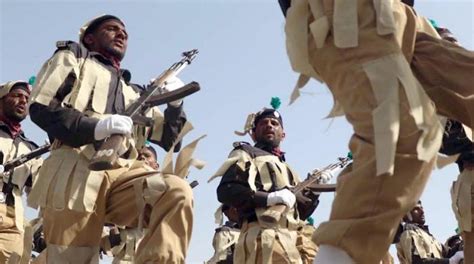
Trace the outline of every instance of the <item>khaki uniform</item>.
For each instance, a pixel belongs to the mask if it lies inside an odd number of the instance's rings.
[[[305,224],[304,225],[299,228],[298,227],[297,243],[296,245],[300,254],[302,261],[303,264],[312,264],[316,255],[319,250],[318,246],[312,241],[312,237],[316,229],[314,226]]]
[[[340,0],[293,0],[286,19],[287,49],[293,69],[301,74],[296,88],[302,88],[311,77],[326,82],[336,101],[331,116],[344,113],[355,132],[349,144],[354,160],[351,172],[342,180],[338,182],[338,194],[334,200],[330,220],[320,225],[314,237],[317,244],[327,244],[343,249],[357,263],[378,263],[387,251],[397,228],[398,222],[417,202],[430,174],[434,158],[441,144],[442,128],[437,116],[433,100],[439,112],[471,125],[474,105],[460,95],[472,95],[474,56],[463,49],[441,41],[433,27],[424,19],[415,15],[412,9],[399,1],[373,0],[348,1]],[[293,99],[298,95],[298,89],[294,90]]]
[[[412,256],[416,255],[423,259],[430,258],[443,259],[443,248],[441,243],[436,240],[433,236],[421,228],[413,224],[406,224],[404,230],[404,231],[401,235],[399,243],[396,244],[397,251],[397,255],[401,264],[408,264],[413,263]]]
[[[121,264],[134,263],[134,258],[136,249],[138,244],[143,237],[143,231],[138,229],[119,229],[120,240],[120,244],[113,247],[111,247],[108,234],[102,237],[101,242],[101,248],[105,251],[113,256],[112,264]]]
[[[451,189],[452,203],[452,207],[461,230],[464,242],[465,263],[470,263],[474,262],[474,171],[470,170],[464,169],[453,184]]]
[[[144,225],[148,230],[138,248],[135,257],[136,263],[184,263],[192,229],[193,216],[192,211],[193,203],[191,187],[181,178],[176,176],[173,170],[155,171],[140,161],[136,161],[137,154],[135,148],[143,143],[148,136],[149,129],[136,126],[133,136],[124,142],[131,152],[128,158],[118,160],[122,168],[105,171],[91,171],[87,168],[95,151],[92,143],[77,147],[72,147],[55,140],[51,154],[40,170],[40,177],[35,181],[28,200],[30,206],[43,208],[45,237],[47,245],[47,263],[99,263],[99,245],[104,222],[115,224],[119,226],[140,227]],[[104,118],[108,100],[109,89],[112,82],[120,88],[124,100],[117,99],[117,104],[121,102],[125,108],[140,95],[123,77],[117,77],[117,70],[103,62],[104,58],[97,54],[86,50],[82,45],[70,43],[65,47],[61,48],[45,63],[37,77],[36,86],[33,90],[30,104],[45,107],[71,108],[89,117]],[[156,107],[148,114],[154,118],[154,123],[152,139],[160,140],[163,133],[164,118]],[[61,89],[68,84],[71,90],[65,94]],[[32,114],[33,121],[41,124],[41,116],[34,119]],[[76,80],[71,84],[70,80],[72,75]],[[170,165],[163,164],[164,169]],[[183,176],[188,171],[184,169]]]
[[[19,263],[23,254],[24,248],[24,242],[25,231],[24,210],[21,197],[28,178],[35,176],[41,163],[40,159],[29,161],[25,164],[15,168],[12,175],[3,175],[0,185],[0,259],[0,263]],[[36,145],[27,139],[21,133],[14,141],[11,137],[9,133],[3,129],[7,129],[3,123],[0,123],[0,151],[3,155],[3,163],[11,160],[23,154],[31,152]],[[11,176],[11,182],[14,186],[13,191],[14,203],[11,207],[5,203],[6,195],[1,191],[4,185],[10,181]]]
[[[261,263],[302,263],[300,255],[296,246],[297,240],[297,230],[300,221],[295,206],[286,210],[281,216],[277,222],[273,223],[269,223],[262,219],[263,215],[271,215],[275,213],[271,207],[262,206],[251,210],[245,214],[250,213],[243,222],[239,239],[235,249],[234,258],[234,263],[250,264]],[[244,143],[234,143],[235,148],[230,154],[228,159],[214,175],[210,180],[219,176],[224,176],[221,181],[220,186],[224,185],[228,185],[226,175],[230,172],[231,177],[236,177],[231,171],[238,167],[240,170],[248,172],[247,183],[253,192],[261,191],[265,192],[269,192],[273,189],[279,190],[284,187],[295,186],[299,179],[296,173],[290,168],[288,164],[275,155]],[[220,197],[220,202],[225,203]]]
[[[217,228],[213,238],[213,242],[214,254],[206,263],[208,264],[225,263],[225,264],[229,263],[233,263],[233,258],[235,246],[239,238],[240,233],[240,229],[236,228],[231,225],[227,223],[221,227]]]

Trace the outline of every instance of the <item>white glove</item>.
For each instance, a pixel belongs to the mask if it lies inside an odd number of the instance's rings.
[[[130,117],[121,115],[111,115],[101,120],[96,124],[94,134],[95,140],[101,140],[106,138],[113,134],[131,135],[132,131],[133,123],[132,119]]]
[[[182,87],[185,85],[180,79],[176,77],[171,77],[166,83],[164,89],[165,92],[170,92]],[[179,107],[181,105],[182,101],[182,99],[179,99],[169,103],[171,105],[175,107]]]
[[[284,204],[290,208],[294,205],[296,201],[296,197],[295,196],[291,191],[287,189],[282,189],[284,190],[281,190],[269,193],[267,197],[267,206],[269,206],[279,204]]]
[[[328,170],[324,170],[326,171],[322,171],[320,177],[320,181],[319,179],[320,184],[325,184],[329,183],[334,176],[333,172]]]
[[[462,260],[464,259],[464,253],[463,251],[459,251],[455,253],[449,260],[449,264],[457,264]]]

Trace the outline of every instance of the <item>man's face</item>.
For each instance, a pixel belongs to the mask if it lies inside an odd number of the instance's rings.
[[[426,224],[425,223],[425,216],[423,208],[421,205],[417,205],[410,211],[413,219],[412,222],[415,223],[422,225]]]
[[[258,121],[254,132],[251,137],[258,143],[263,143],[269,145],[273,147],[278,147],[285,136],[285,134],[279,120],[271,117],[265,117]]]
[[[27,105],[29,97],[29,93],[23,89],[17,88],[16,87],[10,91],[7,95],[0,99],[0,108],[4,116],[7,118],[17,122],[20,122],[26,118],[28,111]]]
[[[103,21],[94,32],[90,33],[85,36],[84,41],[88,46],[90,50],[98,52],[104,54],[109,54],[115,57],[120,60],[122,60],[125,54],[127,48],[128,42],[128,35],[124,26],[118,20],[114,19]]]
[[[155,156],[153,152],[148,149],[149,148],[144,147],[139,151],[138,160],[142,160],[145,161],[146,164],[156,170],[159,168],[159,164],[158,164]]]

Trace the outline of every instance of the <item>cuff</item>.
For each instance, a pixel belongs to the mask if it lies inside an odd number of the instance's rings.
[[[260,191],[258,191],[254,193],[254,199],[255,207],[267,207],[267,201],[268,193]]]

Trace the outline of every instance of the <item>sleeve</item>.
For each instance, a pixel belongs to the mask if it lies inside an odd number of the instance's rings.
[[[149,139],[153,143],[157,144],[167,151],[171,148],[174,142],[177,138],[187,120],[185,112],[183,110],[183,103],[179,107],[175,107],[171,105],[168,106],[164,113],[164,121],[162,116],[156,115],[154,116],[155,124],[150,134]],[[174,150],[175,152],[179,151],[181,145],[180,141],[176,146]]]
[[[37,77],[38,81],[30,100],[30,114],[31,120],[48,133],[49,137],[53,139],[59,139],[65,144],[73,147],[77,147],[94,142],[94,130],[98,119],[88,117],[75,109],[63,106],[62,102],[66,96],[70,93],[75,82],[79,71],[78,63],[74,53],[68,50],[61,50],[54,55],[43,67]]]
[[[240,210],[244,210],[267,206],[267,199],[268,193],[260,191],[256,191],[252,190],[248,182],[249,174],[250,161],[245,161],[241,163],[246,167],[242,168],[239,164],[239,160],[226,170],[217,189],[218,200],[222,203],[235,207]],[[242,150],[238,150],[231,153],[230,157],[239,155]]]

